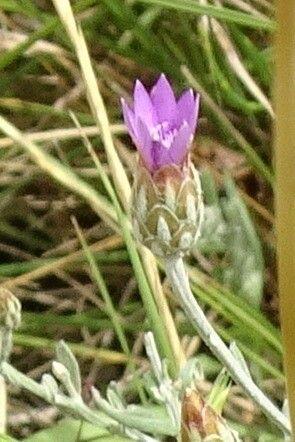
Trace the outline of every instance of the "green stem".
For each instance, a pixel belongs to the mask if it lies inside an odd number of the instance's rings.
[[[125,354],[118,352],[100,348],[94,348],[86,345],[75,343],[68,344],[68,345],[75,355],[85,359],[94,359],[106,364],[124,364],[128,363],[129,359]],[[44,338],[28,335],[18,333],[14,333],[13,337],[13,341],[15,345],[19,345],[23,347],[33,348],[37,348],[49,350],[53,352],[55,349],[56,343],[52,340]]]

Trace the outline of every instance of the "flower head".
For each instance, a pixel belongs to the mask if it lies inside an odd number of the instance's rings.
[[[21,305],[18,299],[8,290],[4,288],[0,288],[0,328],[5,327],[9,329],[16,329],[20,325],[21,319]]]
[[[158,80],[149,94],[139,80],[136,81],[134,92],[134,101],[133,108],[129,107],[123,98],[122,103],[124,120],[130,135],[139,152],[142,161],[146,168],[152,173],[164,166],[173,164],[177,165],[181,165],[187,157],[189,150],[197,124],[199,105],[199,94],[194,95],[192,89],[185,91],[177,101],[173,91],[165,75],[162,73]]]
[[[137,80],[134,89],[134,102],[131,108],[122,98],[122,103],[124,119],[130,135],[138,150],[140,158],[134,179],[132,198],[131,202],[134,233],[140,242],[152,250],[155,255],[162,256],[168,256],[178,253],[187,253],[191,249],[200,233],[203,210],[203,205],[201,187],[199,176],[189,158],[189,150],[197,124],[199,104],[199,94],[195,95],[191,89],[186,91],[177,100],[167,78],[162,73],[149,94],[141,82]]]

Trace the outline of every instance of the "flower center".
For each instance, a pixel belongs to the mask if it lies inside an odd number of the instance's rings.
[[[164,121],[151,129],[150,134],[153,140],[153,141],[158,142],[166,148],[169,149],[171,146],[177,133],[177,129],[172,129],[170,126],[169,122],[165,121]]]

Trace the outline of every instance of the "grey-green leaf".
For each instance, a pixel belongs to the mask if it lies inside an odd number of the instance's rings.
[[[81,394],[81,379],[79,366],[77,361],[71,350],[63,340],[60,340],[56,346],[56,356],[58,361],[66,367],[69,372],[72,382],[78,394]]]

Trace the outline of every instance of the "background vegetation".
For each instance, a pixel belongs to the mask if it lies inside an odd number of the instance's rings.
[[[0,0],[0,113],[27,135],[20,146],[6,136],[9,131],[1,124],[3,136],[0,140],[0,284],[10,289],[23,301],[23,324],[14,337],[15,346],[12,361],[22,371],[37,379],[47,370],[54,342],[61,338],[68,342],[79,360],[83,375],[83,394],[87,401],[91,384],[103,391],[111,379],[119,380],[126,386],[128,399],[134,398],[135,391],[127,364],[130,356],[142,371],[147,365],[143,348],[143,330],[153,329],[165,356],[174,360],[178,348],[177,333],[185,356],[198,355],[207,379],[199,387],[206,394],[220,367],[187,324],[167,284],[160,265],[161,288],[144,277],[155,270],[143,254],[139,255],[132,238],[125,234],[124,217],[117,222],[116,202],[106,185],[105,177],[109,177],[123,206],[129,191],[112,156],[112,141],[107,137],[110,128],[114,144],[130,180],[136,164],[136,155],[122,124],[119,96],[129,97],[135,78],[139,78],[149,87],[160,71],[165,73],[178,91],[190,85],[202,94],[201,118],[193,149],[194,162],[201,172],[206,204],[206,218],[202,236],[188,262],[193,289],[219,333],[228,342],[234,339],[245,356],[256,382],[280,405],[283,398],[282,346],[278,327],[277,292],[273,222],[273,177],[271,151],[273,111],[270,99],[272,60],[273,4],[268,0],[199,0],[78,0],[71,3],[83,31],[91,57],[99,89],[105,103],[95,102],[95,92],[88,101],[90,81],[85,63],[79,66],[79,43],[69,36],[52,3],[45,0]],[[12,387],[9,391],[9,433],[18,438],[27,437],[44,427],[50,428],[28,440],[51,440],[54,436],[56,420],[60,417],[55,409]],[[234,385],[225,409],[225,415],[248,440],[280,440],[275,430],[263,417],[258,409]],[[80,430],[74,421],[65,423],[66,434]],[[167,305],[160,307],[162,289],[167,297],[172,316],[167,313]],[[90,155],[95,151],[103,165],[103,170],[98,169]],[[156,300],[151,307],[148,301],[152,291]],[[29,141],[35,141],[39,150],[33,151]],[[177,334],[169,335],[171,320]],[[85,134],[91,142],[90,153]],[[111,125],[104,117],[105,108]]]

